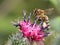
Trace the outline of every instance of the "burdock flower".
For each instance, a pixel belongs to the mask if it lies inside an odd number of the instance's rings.
[[[19,26],[21,28],[19,28],[21,32],[22,32],[24,37],[25,37],[29,40],[30,40],[34,41],[32,40],[36,41],[40,41],[44,39],[44,37],[48,36],[49,33],[46,33],[43,29],[42,31],[41,24],[42,23],[44,22],[40,22],[40,24],[36,24],[38,20],[38,18],[35,19],[33,23],[32,23],[30,19],[32,18],[30,18],[31,16],[31,12],[30,15],[28,17],[27,21],[26,18],[26,12],[24,10],[24,20],[20,20],[18,24],[14,24],[15,26]]]

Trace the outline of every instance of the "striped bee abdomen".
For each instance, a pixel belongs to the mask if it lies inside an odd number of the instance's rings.
[[[46,17],[46,22],[45,20],[46,24],[46,29],[49,30],[50,29],[50,25],[48,17]]]

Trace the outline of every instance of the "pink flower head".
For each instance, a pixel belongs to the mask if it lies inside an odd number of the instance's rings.
[[[42,40],[45,36],[46,35],[47,35],[41,28],[40,23],[39,25],[35,23],[38,21],[38,18],[36,18],[33,24],[30,20],[31,12],[28,18],[28,20],[26,20],[26,12],[24,12],[24,20],[21,20],[18,25],[19,25],[20,29],[25,37],[29,39],[30,41],[30,39],[33,40],[38,41]]]

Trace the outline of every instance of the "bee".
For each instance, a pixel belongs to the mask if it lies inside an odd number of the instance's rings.
[[[43,29],[47,28],[45,29],[50,29],[50,26],[48,16],[46,15],[48,12],[49,10],[50,12],[54,9],[52,8],[50,9],[43,10],[41,9],[35,9],[33,12],[33,16],[34,14],[35,18],[38,18],[38,21],[42,22],[42,25],[41,25]]]

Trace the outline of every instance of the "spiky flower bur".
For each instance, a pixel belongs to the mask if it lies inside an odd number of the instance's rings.
[[[7,45],[27,45],[27,38],[24,38],[21,32],[19,32],[15,34],[11,34],[13,35],[9,37]]]
[[[40,42],[38,41],[42,41],[45,37],[47,37],[49,33],[44,31],[46,31],[46,28],[42,29],[41,24],[44,22],[40,22],[40,24],[36,24],[38,20],[38,19],[37,17],[33,23],[32,23],[30,19],[31,13],[30,14],[28,18],[28,20],[26,20],[26,12],[24,10],[24,20],[19,21],[19,23],[18,24],[14,24],[15,26],[19,26],[21,28],[19,28],[21,32],[22,32],[24,37],[28,39],[30,42],[35,41]]]

